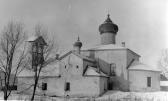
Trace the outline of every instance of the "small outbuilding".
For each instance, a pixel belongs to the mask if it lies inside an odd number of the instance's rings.
[[[157,69],[155,69],[147,65],[143,64],[138,61],[134,61],[133,63],[128,70],[129,72],[129,81],[130,91],[159,91],[160,89],[160,71]]]

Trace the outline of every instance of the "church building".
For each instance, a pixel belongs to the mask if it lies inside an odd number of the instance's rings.
[[[54,62],[48,67],[51,71],[47,73],[42,73],[40,77],[39,86],[46,85],[46,90],[38,88],[37,92],[41,93],[41,91],[47,95],[52,96],[69,96],[76,97],[95,96],[99,96],[110,90],[131,91],[160,91],[160,71],[144,64],[140,62],[140,55],[125,46],[125,43],[122,43],[122,45],[116,45],[116,36],[119,28],[110,18],[109,13],[106,19],[99,27],[99,29],[101,40],[101,44],[87,49],[82,49],[82,43],[79,36],[77,40],[73,45],[73,49],[65,54],[56,57]],[[28,73],[26,76],[25,72],[18,77],[19,86],[20,90],[27,87],[26,82],[30,83],[33,78],[33,73]]]

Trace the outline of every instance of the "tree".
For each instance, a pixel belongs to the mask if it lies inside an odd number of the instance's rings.
[[[43,71],[43,67],[44,68],[49,64],[55,61],[55,56],[53,54],[57,53],[58,49],[58,45],[55,43],[54,39],[51,40],[48,36],[49,33],[48,32],[45,28],[40,25],[36,25],[35,28],[35,35],[38,37],[42,36],[46,42],[48,44],[44,47],[43,54],[43,63],[36,65],[38,66],[32,69],[34,72],[35,73],[34,78],[33,92],[32,94],[31,101],[35,100],[34,99],[35,93],[36,93],[36,89],[38,86],[38,82],[40,77],[40,73]],[[30,68],[29,69],[30,71]]]
[[[4,100],[7,100],[11,93],[12,92],[12,88],[16,85],[17,81],[17,75],[23,70],[26,65],[25,59],[26,55],[26,51],[24,46],[23,43],[23,42],[25,38],[25,31],[23,26],[24,25],[18,22],[12,22],[14,21],[7,23],[7,26],[5,26],[2,32],[2,35],[0,43],[0,70],[1,76],[0,80],[1,84],[1,90],[3,91],[4,95]]]
[[[158,64],[162,71],[162,75],[163,73],[164,75],[168,73],[168,49],[164,49],[162,52],[161,59],[160,59]]]

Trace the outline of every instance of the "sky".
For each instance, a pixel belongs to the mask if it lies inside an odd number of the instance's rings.
[[[77,36],[79,35],[84,47],[92,46],[100,44],[100,34],[98,30],[99,25],[103,23],[106,18],[109,12],[111,19],[114,23],[118,25],[119,29],[116,38],[116,44],[120,45],[122,41],[125,42],[127,47],[142,56],[140,60],[143,61],[142,62],[152,66],[157,66],[157,63],[161,55],[162,51],[168,47],[168,0],[0,0],[0,32],[8,22],[13,20],[23,22],[28,34],[32,36],[34,26],[39,23],[43,25],[47,28],[49,32],[49,36],[53,37],[59,44],[62,50],[68,50],[72,49],[72,44],[77,40]]]

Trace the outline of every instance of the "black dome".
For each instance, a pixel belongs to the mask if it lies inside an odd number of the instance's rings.
[[[81,43],[78,36],[78,40],[73,44],[73,46],[78,47],[82,47],[82,41]]]
[[[110,16],[108,13],[108,16],[106,20],[105,19],[104,23],[99,26],[99,30],[100,34],[104,33],[109,32],[116,34],[118,31],[118,26],[112,22],[109,16]]]
[[[82,47],[82,42],[78,41],[74,43],[74,46]]]

